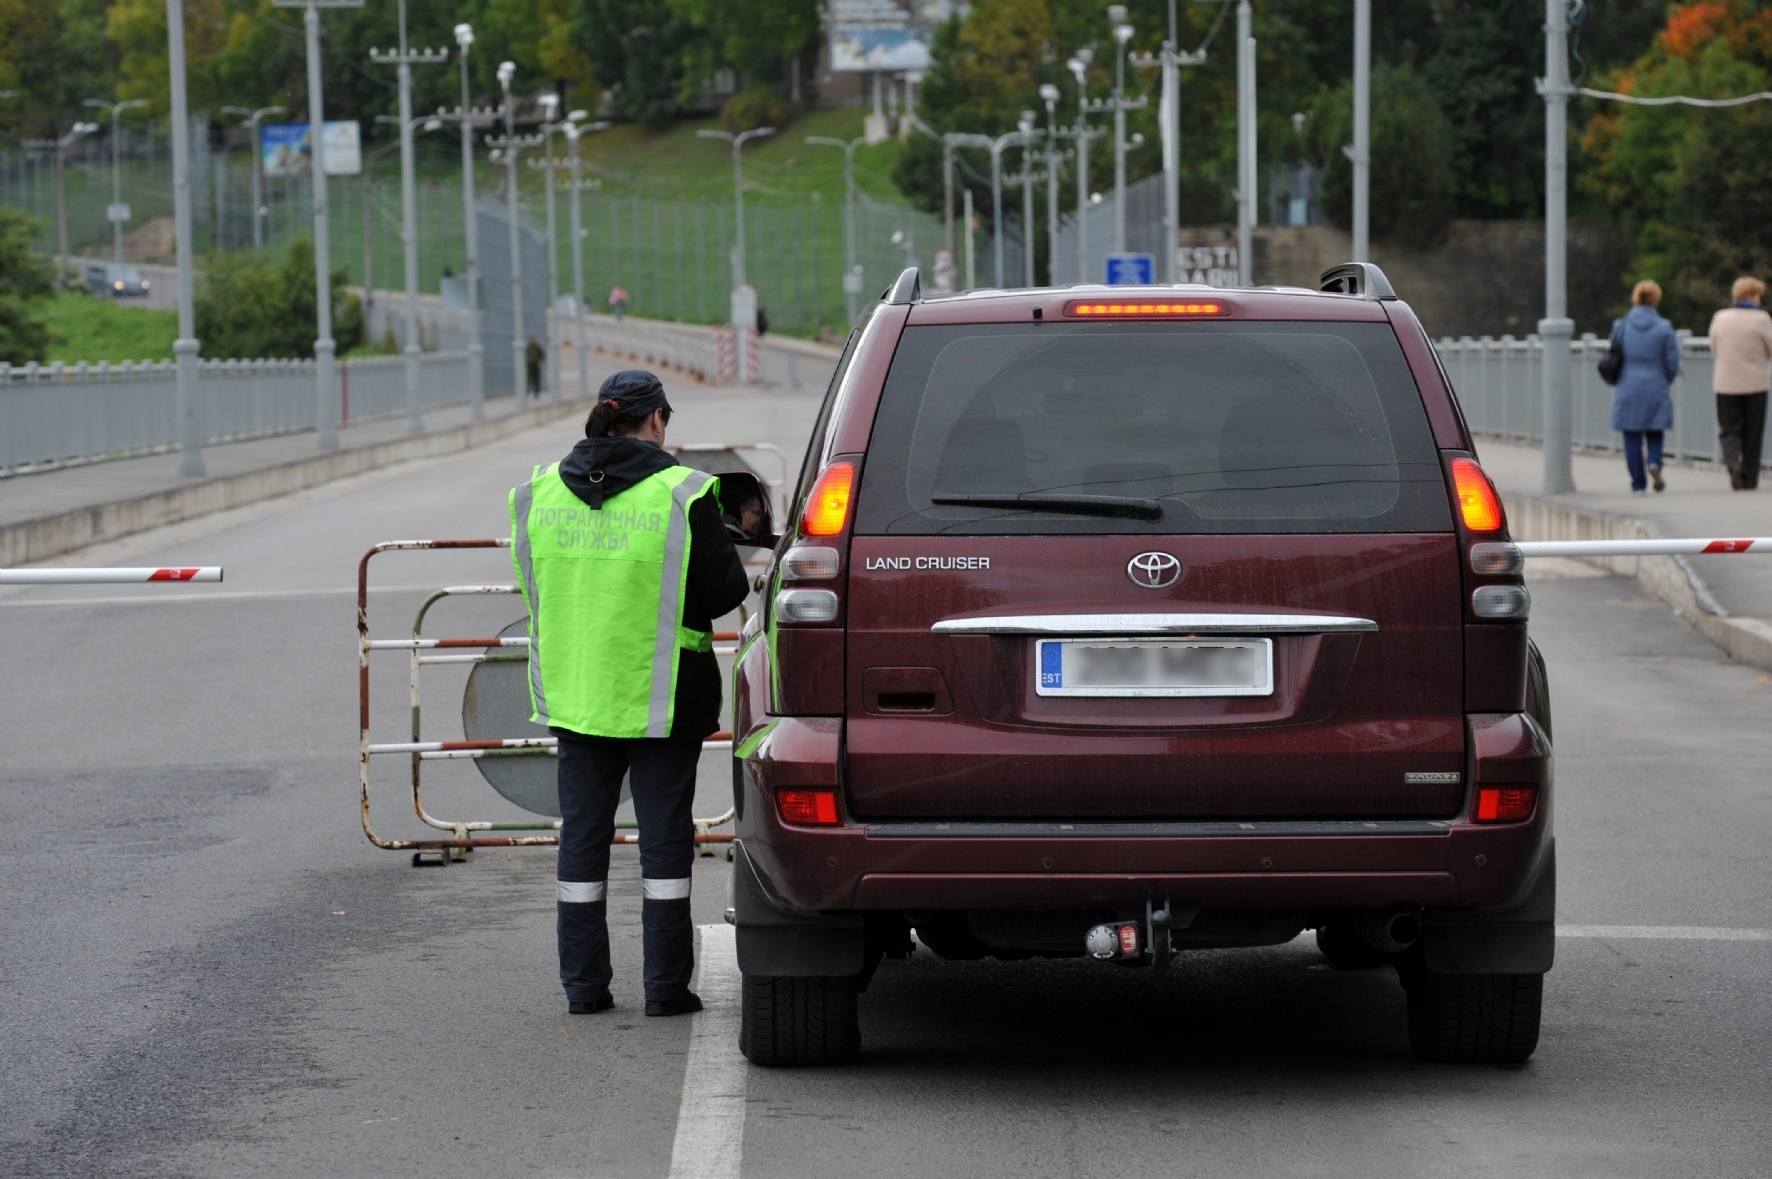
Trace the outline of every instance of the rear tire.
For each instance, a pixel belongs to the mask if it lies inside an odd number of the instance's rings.
[[[1487,1064],[1517,1064],[1529,1059],[1536,1047],[1540,1032],[1544,974],[1449,974],[1418,968],[1407,975],[1409,1035],[1414,1052],[1424,1060],[1446,1063]]]
[[[856,980],[848,977],[759,977],[746,975],[743,979],[739,1048],[752,1064],[768,1067],[799,1067],[848,1063],[860,1050]]]

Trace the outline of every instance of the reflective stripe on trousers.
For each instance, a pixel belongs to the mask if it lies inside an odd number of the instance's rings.
[[[682,900],[690,897],[691,878],[685,877],[676,879],[642,879],[643,898],[649,900]]]
[[[564,903],[593,903],[605,900],[606,894],[606,881],[584,882],[570,882],[563,880],[557,880],[557,901]]]

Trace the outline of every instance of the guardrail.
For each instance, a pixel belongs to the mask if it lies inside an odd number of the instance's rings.
[[[1543,342],[1536,334],[1521,339],[1506,335],[1499,338],[1443,338],[1435,344],[1472,432],[1481,435],[1537,443],[1543,439]],[[1708,338],[1680,334],[1682,373],[1672,384],[1673,424],[1665,436],[1664,451],[1670,457],[1721,462],[1712,382],[1714,360]],[[1622,439],[1610,426],[1613,389],[1601,380],[1596,369],[1610,342],[1587,332],[1572,343],[1573,440],[1577,447],[1614,452],[1622,450]]]
[[[177,446],[176,369],[173,361],[11,366],[0,362],[0,473],[165,450]],[[206,444],[314,429],[315,380],[313,360],[210,360],[199,364],[199,400]],[[406,393],[403,356],[352,358],[340,363],[342,421],[359,422],[406,413]],[[468,400],[467,353],[424,353],[420,396],[426,408]]]
[[[679,369],[710,383],[718,379],[711,329],[693,325],[671,328],[627,320],[617,321],[613,316],[588,314],[583,318],[586,348],[609,354],[629,357],[643,364]],[[572,315],[556,313],[555,320],[556,339],[566,342],[577,342],[576,329]],[[563,380],[573,379],[572,365],[567,364],[561,375]]]

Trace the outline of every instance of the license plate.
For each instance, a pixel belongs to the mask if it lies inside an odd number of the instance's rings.
[[[1042,696],[1117,697],[1188,697],[1265,696],[1273,693],[1272,640],[1267,638],[1233,639],[1097,638],[1073,640],[1040,640],[1036,641],[1037,693]]]

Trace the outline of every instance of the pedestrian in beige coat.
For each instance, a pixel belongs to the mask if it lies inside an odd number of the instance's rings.
[[[1749,490],[1757,488],[1767,416],[1769,366],[1772,362],[1772,318],[1760,305],[1767,285],[1751,276],[1736,279],[1732,291],[1733,306],[1716,312],[1708,330],[1715,362],[1713,383],[1723,456],[1734,490]]]

